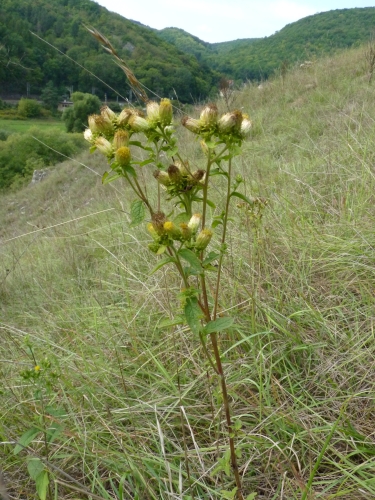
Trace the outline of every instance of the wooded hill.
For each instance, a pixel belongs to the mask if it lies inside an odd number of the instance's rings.
[[[206,43],[178,28],[167,28],[158,32],[160,37],[169,42],[175,44],[177,48],[187,53],[194,54],[198,60],[205,63],[212,69],[234,80],[243,81],[248,79],[253,80],[260,80],[268,77],[284,63],[290,65],[298,61],[309,59],[333,52],[337,50],[360,45],[368,41],[375,27],[375,7],[334,10],[316,14],[287,25],[283,29],[271,36],[259,39],[251,38],[213,44]]]
[[[110,39],[115,48],[126,61],[145,86],[160,95],[177,97],[183,102],[202,99],[207,97],[219,79],[212,71],[200,64],[194,56],[181,52],[174,46],[160,39],[152,29],[131,21],[102,7],[90,0],[37,0],[33,2],[26,0],[2,0],[0,7],[0,88],[3,93],[26,93],[26,86],[28,82],[32,94],[39,94],[50,80],[60,92],[66,93],[66,87],[85,92],[94,92],[103,100],[105,92],[112,99],[116,95],[101,80],[128,98],[129,92],[123,72],[112,62],[110,57],[93,37],[85,30],[85,25],[94,27]],[[73,62],[74,59],[88,71]],[[49,44],[34,36],[33,32]]]
[[[104,81],[125,97],[129,97],[129,88],[122,72],[98,43],[85,29],[85,25],[94,27],[108,37],[142,83],[158,95],[177,98],[183,102],[194,102],[215,95],[221,76],[238,82],[265,79],[281,67],[335,51],[364,43],[368,40],[375,25],[375,7],[335,10],[310,16],[288,25],[272,36],[260,39],[252,38],[212,44],[203,41],[178,28],[168,28],[159,31],[111,12],[90,0],[37,0],[32,3],[28,0],[2,0],[0,7],[0,93],[20,93],[25,95],[27,83],[32,94],[40,94],[50,81],[61,94],[67,93],[67,88],[97,94],[103,101],[105,92],[109,99],[115,99],[116,93],[106,86]]]

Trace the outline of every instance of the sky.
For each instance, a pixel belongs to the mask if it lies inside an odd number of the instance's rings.
[[[370,1],[358,0],[216,0],[96,0],[96,2],[110,10],[130,19],[140,22],[152,28],[161,29],[168,27],[178,27],[207,42],[213,43],[234,40],[242,38],[258,38],[269,36],[282,29],[286,25],[307,16],[330,10],[359,7],[370,7],[375,6],[375,0]]]

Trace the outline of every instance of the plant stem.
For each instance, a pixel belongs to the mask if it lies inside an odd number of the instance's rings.
[[[231,183],[232,161],[230,157],[228,164],[227,192],[224,220],[223,223],[223,229],[221,241],[221,247],[225,244],[227,229],[228,222],[229,210]],[[224,255],[224,250],[222,247],[221,249],[218,266],[217,279],[216,283],[215,296],[214,300],[215,300],[213,312],[213,320],[215,320],[217,315],[219,290],[220,285],[222,266]]]
[[[230,409],[230,405],[228,395],[226,380],[221,361],[221,359],[217,341],[217,333],[211,333],[210,335],[211,341],[213,348],[217,368],[220,379],[225,413],[228,431],[230,451],[231,457],[231,465],[234,475],[236,483],[237,489],[237,496],[238,500],[244,500],[242,492],[242,484],[241,479],[238,468],[235,446],[233,435],[233,428]]]

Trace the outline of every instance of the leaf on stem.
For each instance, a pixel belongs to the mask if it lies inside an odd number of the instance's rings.
[[[131,204],[130,214],[131,216],[131,226],[133,227],[138,225],[142,223],[145,217],[145,209],[143,201],[139,200],[134,200]]]
[[[161,321],[157,326],[158,330],[159,329],[167,327],[174,326],[185,323],[185,317],[179,315],[172,319],[170,319],[168,318]]]
[[[27,469],[32,480],[36,481],[37,477],[44,471],[44,465],[42,461],[38,458],[34,457],[28,460]]]
[[[178,256],[180,257],[189,263],[192,268],[196,271],[201,272],[203,271],[200,259],[197,256],[194,252],[186,248],[185,248],[178,250]]]
[[[18,443],[15,447],[13,452],[15,456],[16,455],[31,443],[32,440],[41,432],[39,428],[33,427],[29,429],[19,438]]]
[[[218,318],[215,320],[208,322],[205,326],[203,330],[203,334],[217,333],[221,331],[225,330],[231,327],[232,326],[234,321],[233,318],[228,316],[229,317],[224,317]]]
[[[253,203],[253,201],[245,195],[236,191],[235,191],[230,194],[230,197],[234,196],[238,198],[239,198],[247,203],[247,204],[252,205]]]
[[[197,335],[200,331],[201,327],[200,321],[203,316],[202,312],[198,304],[198,301],[196,297],[187,297],[186,302],[184,310],[186,321],[190,328],[193,333]]]
[[[150,273],[151,276],[153,274],[160,269],[165,265],[172,262],[177,262],[175,258],[170,256],[169,256],[163,259],[154,267]]]

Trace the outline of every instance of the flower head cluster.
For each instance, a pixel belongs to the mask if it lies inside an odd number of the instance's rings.
[[[188,161],[184,163],[177,161],[175,163],[170,165],[166,171],[158,170],[154,172],[154,176],[158,182],[160,184],[167,188],[168,193],[173,197],[179,194],[189,192],[195,189],[201,189],[205,176],[205,170],[199,169],[191,172]]]
[[[160,103],[150,102],[147,105],[147,117],[140,111],[136,109],[125,108],[118,114],[115,113],[107,106],[102,107],[100,114],[93,114],[88,117],[88,123],[89,127],[84,131],[84,138],[96,149],[106,156],[109,162],[113,162],[112,167],[115,171],[118,166],[121,170],[125,167],[129,166],[131,162],[131,153],[129,147],[129,140],[134,133],[144,133],[149,139],[156,135],[160,134],[171,126],[173,115],[172,105],[169,99],[162,99]]]
[[[173,245],[174,241],[182,242],[188,248],[200,251],[204,250],[208,245],[213,235],[212,231],[208,229],[204,229],[197,233],[201,222],[201,214],[194,214],[190,219],[188,223],[184,222],[177,224],[167,219],[164,213],[158,212],[153,214],[152,221],[148,224],[147,229],[153,238],[153,242],[149,244],[149,249],[155,253],[161,254],[168,247]]]
[[[196,134],[205,137],[217,136],[220,138],[224,139],[231,137],[236,141],[242,141],[249,132],[251,128],[252,124],[248,116],[237,110],[227,113],[219,117],[216,105],[208,103],[202,111],[198,120],[187,116],[182,119],[182,123],[184,127]]]

